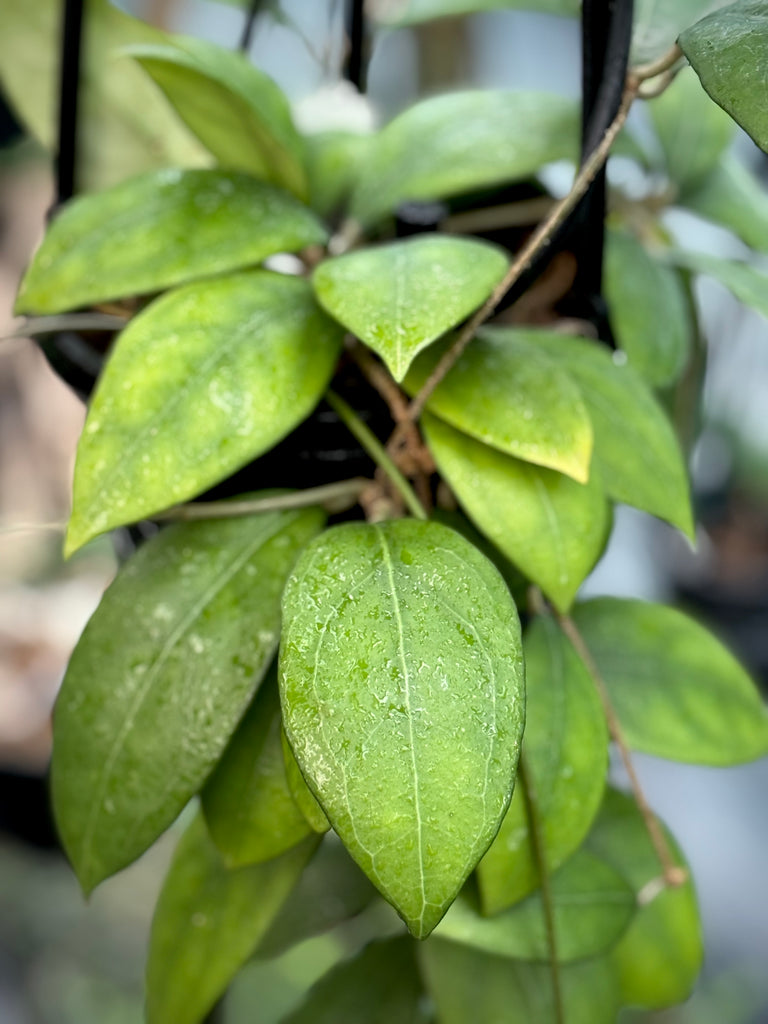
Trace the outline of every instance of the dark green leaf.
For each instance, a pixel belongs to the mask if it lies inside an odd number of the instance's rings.
[[[679,44],[710,96],[740,124],[763,150],[768,151],[768,107],[766,103],[765,68],[768,63],[768,6],[764,0],[740,0],[716,11],[683,32],[679,38]]]
[[[608,736],[603,710],[594,684],[570,644],[551,620],[538,618],[525,634],[527,693],[525,746],[528,769],[534,781],[549,870],[554,871],[578,848],[589,829],[601,803],[606,773]],[[511,906],[539,886],[540,880],[529,828],[525,797],[520,780],[498,836],[477,869],[484,912],[492,914]]]
[[[757,689],[739,663],[708,631],[675,609],[634,600],[599,598],[575,607],[574,618],[604,679],[628,744],[638,750],[679,761],[716,765],[740,764],[768,754],[768,717]]]
[[[456,430],[435,417],[425,414],[423,424],[426,438],[440,471],[471,518],[507,558],[541,588],[561,611],[567,610],[585,577],[593,567],[603,548],[610,519],[608,505],[595,475],[588,485],[583,485],[559,473],[517,460],[483,444]]]
[[[130,46],[123,51],[137,60],[163,91],[182,119],[222,165],[246,171],[306,198],[308,190],[302,141],[293,123],[287,98],[273,80],[252,65],[245,56],[201,39],[173,36],[168,44]]]
[[[577,159],[578,111],[574,102],[550,93],[479,91],[453,93],[424,100],[399,115],[371,140],[352,199],[352,215],[365,224],[373,223],[407,200],[432,200],[495,184],[520,180],[533,176],[543,165],[561,159]]]
[[[237,172],[198,169],[152,172],[129,180],[108,191],[74,200],[54,220],[21,285],[16,309],[20,312],[56,313],[108,300],[158,291],[190,280],[253,265],[278,252],[292,252],[326,239],[325,229],[309,211],[285,192]]]
[[[646,0],[638,0],[635,4],[631,62],[637,64],[654,61],[670,50],[681,31],[715,8],[722,5],[728,0]]]
[[[152,925],[147,972],[146,1024],[200,1024],[269,927],[297,882],[319,841],[313,837],[274,860],[228,871],[205,829],[200,816],[194,820],[179,843],[159,898]]]
[[[375,0],[370,4],[372,16],[384,24],[397,26],[414,25],[444,17],[472,14],[476,12],[505,9],[521,9],[559,15],[577,15],[579,10],[578,0]]]
[[[306,782],[283,729],[281,733],[281,745],[288,784],[294,800],[312,830],[319,833],[327,832],[330,828],[330,822]]]
[[[377,525],[351,524],[329,530],[305,552],[285,590],[280,672],[285,728],[300,767],[334,827],[353,856],[418,937],[425,937],[436,925],[495,834],[508,803],[514,782],[524,708],[521,651],[516,610],[498,571],[470,543],[438,523],[400,520]]]
[[[86,628],[72,656],[55,710],[52,779],[54,809],[64,846],[86,891],[139,856],[172,822],[214,767],[277,649],[282,586],[300,550],[322,525],[322,514],[313,509],[169,527],[143,546],[118,574]]]
[[[683,206],[711,221],[729,229],[750,247],[762,252],[768,252],[768,195],[763,184],[740,160],[726,154],[717,166],[697,188],[685,191],[678,201]]]
[[[417,353],[465,318],[482,304],[505,274],[509,262],[501,250],[480,241],[436,235],[423,235],[403,241],[366,249],[322,262],[314,272],[313,283],[317,297],[326,310],[380,356],[398,381],[402,380]]]
[[[703,253],[674,250],[665,251],[666,258],[672,263],[696,273],[711,277],[731,291],[739,301],[768,317],[768,276],[755,267],[745,262],[721,258]]]
[[[470,344],[451,370],[434,391],[427,404],[428,409],[455,428],[509,455],[562,472],[583,483],[588,480],[593,436],[589,416],[577,385],[538,344],[538,335],[525,332],[485,330]],[[449,338],[433,346],[417,358],[405,382],[406,389],[413,395],[421,388],[453,339]]]
[[[123,523],[135,521],[199,494],[274,445],[309,414],[327,387],[341,346],[341,330],[318,309],[306,280],[257,270],[185,286],[158,299],[137,316],[120,335],[95,392],[76,457],[73,510],[65,548],[69,554],[91,538]]]
[[[324,217],[336,212],[345,205],[353,188],[361,165],[371,139],[370,135],[345,131],[327,131],[304,137],[309,180],[310,206]]]

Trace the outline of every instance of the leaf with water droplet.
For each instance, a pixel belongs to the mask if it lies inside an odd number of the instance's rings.
[[[325,833],[331,828],[330,823],[322,808],[309,788],[294,755],[284,730],[281,730],[281,740],[282,752],[288,784],[294,800],[305,820],[314,832]]]

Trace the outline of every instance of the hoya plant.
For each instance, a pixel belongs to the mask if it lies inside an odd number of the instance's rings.
[[[17,304],[64,373],[107,350],[77,450],[67,556],[104,533],[129,529],[135,544],[75,647],[55,710],[51,793],[62,843],[85,893],[139,858],[182,814],[181,834],[155,910],[148,955],[145,1010],[149,1024],[198,1024],[249,959],[275,957],[308,937],[358,918],[355,943],[285,1019],[290,1022],[436,1021],[445,1024],[610,1024],[623,1006],[661,1008],[687,999],[701,966],[702,948],[695,890],[682,852],[642,795],[631,752],[705,765],[730,766],[768,754],[768,718],[756,688],[733,656],[700,625],[673,607],[611,597],[579,601],[580,587],[607,547],[616,503],[634,506],[695,538],[685,454],[696,426],[685,401],[699,387],[704,351],[692,281],[715,277],[745,302],[768,313],[768,280],[749,264],[688,251],[662,218],[668,207],[686,208],[768,252],[768,199],[730,150],[737,123],[768,149],[768,2],[744,0],[725,7],[697,0],[583,6],[584,103],[540,91],[473,90],[421,99],[375,132],[300,134],[280,87],[237,51],[151,29],[101,0],[86,3],[79,196],[60,204],[21,284]],[[570,17],[575,2],[405,0],[351,8],[347,77],[362,85],[366,44],[386,23],[423,23],[444,15],[520,5]],[[44,142],[50,113],[35,104],[24,39],[58,31],[57,4],[9,3],[3,73],[8,96]],[[606,782],[610,745],[625,764],[627,792]],[[568,160],[572,183],[556,195],[545,167]],[[606,185],[605,165],[614,150],[635,171]],[[633,107],[646,117],[641,142],[624,127]],[[60,197],[69,165],[59,138]]]

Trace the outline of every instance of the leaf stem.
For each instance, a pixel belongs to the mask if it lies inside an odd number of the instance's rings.
[[[354,505],[361,494],[373,482],[365,478],[353,478],[347,480],[263,498],[206,502],[195,502],[176,506],[151,517],[153,520],[192,521],[220,518],[240,517],[263,512],[288,510],[318,505],[331,512],[340,512]]]
[[[329,390],[326,394],[326,399],[361,445],[387,476],[402,497],[407,507],[416,518],[427,519],[427,513],[405,477],[390,458],[382,444],[354,411],[340,396]]]

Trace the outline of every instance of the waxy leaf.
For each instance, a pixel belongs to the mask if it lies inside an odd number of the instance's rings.
[[[509,262],[502,251],[480,241],[435,235],[423,235],[403,241],[366,249],[322,262],[314,272],[313,280],[316,296],[325,309],[381,357],[398,381],[402,380],[417,353],[465,318],[483,303],[505,274]]]
[[[199,815],[181,838],[158,900],[151,929],[146,986],[146,1024],[200,1024],[255,948],[298,881],[319,840],[311,838],[276,859],[232,870],[226,868]]]
[[[274,253],[291,252],[325,240],[326,231],[310,211],[286,193],[240,172],[198,169],[185,171],[172,169],[140,175],[97,195],[82,197],[67,205],[52,223],[23,281],[16,304],[18,312],[54,313],[119,298],[156,292],[193,279],[257,264]]]
[[[764,71],[768,58],[768,7],[763,0],[737,0],[737,2],[721,8],[685,30],[679,37],[679,44],[710,96],[740,124],[763,150],[768,152],[768,112]]]
[[[539,586],[561,611],[567,610],[585,577],[590,572],[603,549],[610,521],[609,508],[595,474],[585,486],[559,473],[512,458],[469,437],[429,414],[425,414],[422,422],[427,440],[441,473],[472,520],[506,557]]]
[[[427,408],[452,426],[508,455],[559,471],[583,483],[588,480],[593,436],[589,416],[578,387],[538,343],[538,334],[531,339],[526,332],[484,330],[468,347],[430,397]],[[450,338],[435,345],[418,357],[405,381],[405,387],[412,394],[417,393],[454,339]]]
[[[740,160],[726,154],[715,169],[694,190],[686,190],[677,202],[710,221],[728,228],[750,247],[762,252],[768,252],[768,195],[763,184]]]
[[[768,318],[768,276],[756,267],[742,261],[725,259],[703,253],[677,250],[665,251],[665,256],[671,263],[689,270],[712,278],[731,291],[738,300]]]
[[[627,1005],[656,1009],[681,1003],[688,997],[701,968],[703,954],[701,928],[693,884],[689,877],[683,886],[658,892],[651,901],[641,905],[628,929],[607,958],[620,981],[622,1002]],[[639,895],[648,884],[658,880],[661,868],[645,824],[635,803],[629,796],[610,788],[585,846],[622,873]],[[686,865],[670,834],[664,830],[678,865]]]
[[[527,766],[535,787],[549,870],[554,872],[580,846],[598,811],[603,794],[607,764],[608,732],[596,687],[577,655],[556,625],[550,619],[537,619],[527,631],[524,644],[527,686],[525,745]],[[532,842],[522,781],[518,781],[512,802],[495,841],[479,865],[477,874],[484,911],[490,915],[511,906],[540,885],[540,878]]]
[[[138,61],[165,94],[181,118],[223,166],[244,170],[306,198],[308,190],[302,141],[292,121],[288,100],[274,81],[251,64],[245,56],[201,39],[174,36],[167,45],[133,45],[123,50]]]
[[[185,286],[158,299],[137,316],[120,335],[95,391],[78,449],[75,471],[73,508],[65,550],[70,553],[95,536],[121,524],[138,520],[201,493],[274,445],[310,413],[322,395],[333,371],[341,346],[341,330],[318,309],[307,281],[265,271],[253,271]]]
[[[584,850],[580,850],[551,877],[551,888],[558,959],[563,962],[587,958],[603,952],[615,943],[628,926],[635,912],[635,895],[633,889],[613,867]],[[513,908],[491,917],[483,917],[469,895],[460,895],[436,929],[433,937],[451,940],[509,958],[548,962],[550,953],[541,894],[536,892]]]
[[[768,754],[768,714],[759,693],[745,671],[713,635],[684,614],[672,608],[633,600],[598,598],[577,606],[573,616],[604,680],[628,745],[643,752],[679,761],[722,766],[743,763]]]
[[[439,523],[401,520],[376,525],[350,524],[331,529],[306,550],[287,585],[283,603],[284,627],[281,641],[280,678],[285,728],[301,770],[349,852],[403,917],[416,938],[428,936],[497,832],[512,793],[524,714],[524,690],[518,620],[515,607],[496,568],[466,540]]]
[[[311,508],[302,512],[274,513],[169,527],[147,542],[118,573],[74,650],[55,709],[52,781],[54,810],[64,846],[85,891],[134,860],[170,825],[216,764],[276,651],[280,620],[280,598],[285,580],[301,548],[322,527],[322,513]]]
[[[693,326],[684,284],[676,271],[649,254],[641,242],[629,233],[614,230],[607,233],[604,275],[604,289],[609,308],[611,322],[618,346],[626,353],[630,365],[653,387],[664,387],[675,382],[685,367],[689,355]]]
[[[260,689],[201,794],[203,811],[210,834],[228,867],[238,867],[271,859],[300,842],[313,832],[293,798],[287,781],[281,741],[281,715],[275,677],[271,676]]]
[[[404,201],[438,199],[487,186],[530,178],[546,164],[561,159],[576,160],[578,148],[578,109],[572,101],[553,94],[535,92],[479,90],[453,93],[424,100],[404,111],[371,140],[352,199],[351,214],[367,225],[394,211]]]
[[[510,9],[534,10],[538,12],[562,15],[577,15],[579,10],[578,0],[374,0],[370,5],[372,15],[383,24],[401,26],[418,24],[444,17],[453,17],[483,11]]]
[[[281,730],[281,746],[288,785],[294,800],[305,820],[312,830],[319,833],[327,832],[330,828],[330,823],[322,808],[309,788],[293,753],[284,730]]]

